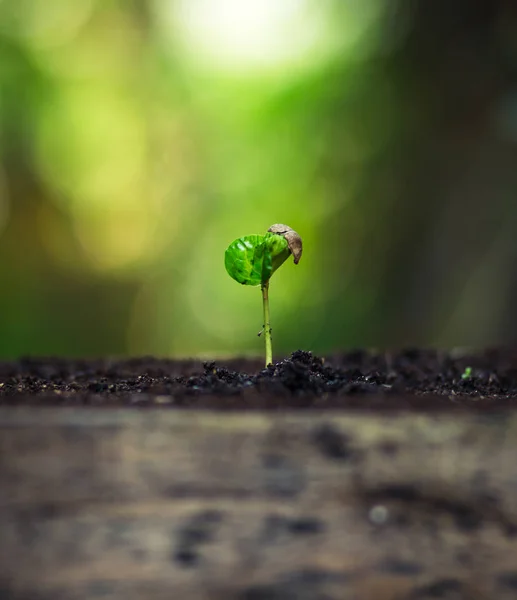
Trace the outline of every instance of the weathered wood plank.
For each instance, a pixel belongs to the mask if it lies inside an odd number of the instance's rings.
[[[165,598],[259,600],[291,598],[313,599],[478,598],[515,598],[517,589],[517,415],[436,414],[427,416],[318,413],[257,414],[159,411],[115,411],[84,409],[0,409],[0,597],[49,600],[99,598],[161,600]]]

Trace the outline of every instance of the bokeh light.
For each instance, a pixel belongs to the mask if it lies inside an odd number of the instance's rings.
[[[513,319],[517,169],[516,50],[517,15],[503,0],[442,3],[431,0],[327,0],[315,3],[308,0],[140,0],[130,3],[25,0],[14,2],[0,1],[0,345],[3,358],[22,354],[223,356],[262,352],[260,291],[236,285],[224,272],[224,248],[239,235],[264,232],[274,222],[287,222],[303,236],[305,251],[300,265],[286,264],[271,281],[271,305],[276,353],[303,348],[325,353],[354,346],[479,345],[513,341]]]

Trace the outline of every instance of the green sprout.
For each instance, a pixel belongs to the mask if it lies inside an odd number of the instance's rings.
[[[225,267],[229,275],[239,283],[245,285],[256,286],[260,285],[262,293],[264,322],[263,328],[265,341],[266,366],[272,363],[272,348],[269,303],[269,282],[272,275],[286,260],[292,253],[295,265],[299,262],[302,252],[302,241],[299,235],[291,228],[282,224],[275,224],[270,227],[265,235],[256,234],[240,237],[230,244],[225,253]]]
[[[465,380],[470,379],[472,375],[472,367],[468,366],[467,366],[461,376],[462,379]]]

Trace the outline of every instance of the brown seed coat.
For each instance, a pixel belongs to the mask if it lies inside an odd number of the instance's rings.
[[[269,232],[281,235],[286,239],[290,251],[293,256],[294,262],[297,265],[301,257],[303,248],[302,245],[302,240],[299,234],[290,227],[284,224],[274,224],[267,230]]]

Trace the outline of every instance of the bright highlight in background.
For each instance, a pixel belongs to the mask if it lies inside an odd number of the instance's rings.
[[[283,67],[290,67],[300,62],[304,62],[316,52],[321,44],[325,25],[323,17],[326,11],[316,11],[309,13],[309,2],[305,0],[178,0],[170,6],[177,34],[199,63],[216,64],[225,69],[237,71],[266,71]]]

